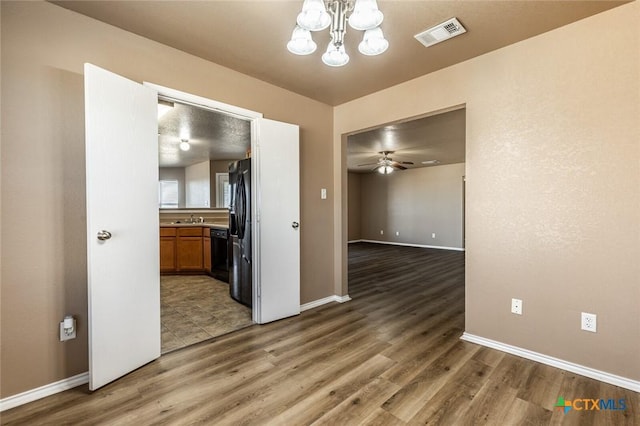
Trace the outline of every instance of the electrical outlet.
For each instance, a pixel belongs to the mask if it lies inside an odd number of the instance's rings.
[[[597,318],[596,314],[594,314],[582,312],[581,315],[581,329],[587,331],[593,332],[595,333],[597,329]]]
[[[380,235],[383,235],[384,233],[384,231],[382,230],[380,230]]]
[[[519,299],[512,298],[511,312],[515,314],[522,315],[523,302]]]
[[[436,238],[436,234],[434,233],[433,232],[431,236],[434,240]]]
[[[395,235],[398,236],[400,235],[399,231],[396,231]]]
[[[77,320],[73,319],[73,323],[72,331],[69,333],[66,332],[64,328],[64,321],[59,323],[59,338],[61,342],[73,339],[77,338],[76,337],[76,321]]]

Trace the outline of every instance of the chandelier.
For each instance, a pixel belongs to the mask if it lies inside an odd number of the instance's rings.
[[[388,42],[384,37],[382,30],[379,26],[383,20],[383,13],[378,9],[376,0],[304,0],[302,11],[297,17],[297,24],[287,45],[289,51],[298,55],[308,55],[314,52],[318,47],[311,37],[311,31],[320,31],[330,26],[331,39],[326,51],[322,56],[322,61],[327,65],[335,67],[346,65],[349,61],[349,55],[345,52],[344,42],[347,21],[354,30],[364,31],[363,39],[358,48],[361,54],[371,56],[381,54],[388,49]]]

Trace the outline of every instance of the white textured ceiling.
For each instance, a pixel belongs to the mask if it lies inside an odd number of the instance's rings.
[[[249,121],[241,119],[218,112],[180,103],[174,103],[174,107],[159,119],[158,128],[159,150],[159,167],[183,167],[209,160],[235,160],[245,158],[246,152],[250,148],[251,140],[251,128]],[[182,139],[188,140],[191,146],[190,151],[183,151],[178,148]]]

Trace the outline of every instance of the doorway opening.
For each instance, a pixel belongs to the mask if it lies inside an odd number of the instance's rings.
[[[85,140],[87,183],[87,270],[89,349],[89,389],[94,390],[161,356],[160,291],[160,237],[184,237],[185,258],[180,270],[194,267],[190,260],[203,261],[208,257],[188,255],[206,248],[202,225],[207,219],[196,210],[188,218],[194,229],[187,229],[176,221],[163,236],[159,224],[158,183],[158,95],[244,118],[250,121],[252,156],[248,161],[255,172],[243,178],[247,185],[242,192],[248,195],[241,211],[252,232],[243,232],[250,244],[243,253],[251,255],[252,320],[261,324],[300,314],[299,197],[299,128],[295,125],[262,118],[261,114],[145,82],[141,84],[87,63],[85,67]],[[282,163],[289,165],[283,171]]]
[[[252,259],[249,231],[243,240],[238,239],[235,212],[241,204],[240,199],[251,196],[246,190],[241,195],[236,191],[238,163],[249,169],[252,137],[251,121],[247,118],[160,94],[158,102],[158,127],[160,254],[161,340],[161,353],[166,353],[253,325],[251,296],[252,292],[251,268],[238,268],[241,259]],[[247,241],[246,250],[234,258],[238,241]],[[251,215],[245,213],[247,221],[251,223]],[[241,182],[249,189],[251,182]],[[239,298],[241,292],[245,297]]]
[[[425,256],[431,251],[464,251],[465,193],[464,179],[466,166],[466,110],[464,104],[455,107],[350,133],[344,136],[343,162],[347,180],[343,186],[347,191],[345,215],[347,241],[342,245],[347,249],[344,275],[347,279],[347,289],[351,292],[348,269],[353,258],[350,247],[354,248],[359,244],[358,250],[362,251],[362,243],[391,246],[415,247],[424,250]]]

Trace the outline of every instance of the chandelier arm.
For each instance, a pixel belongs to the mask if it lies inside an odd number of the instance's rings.
[[[330,31],[332,42],[337,48],[344,44],[344,38],[346,31],[346,14],[349,9],[348,1],[342,0],[334,0],[326,2],[327,11],[331,17]]]

